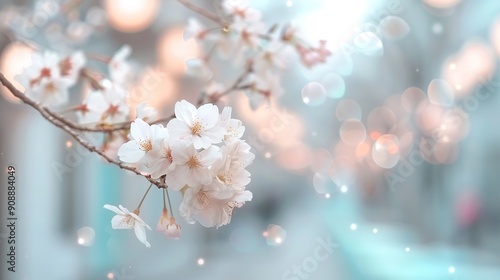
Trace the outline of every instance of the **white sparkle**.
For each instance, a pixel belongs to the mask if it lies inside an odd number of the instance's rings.
[[[342,188],[340,189],[342,193],[346,193],[348,190],[347,186],[344,185],[340,187]]]
[[[448,268],[448,272],[450,273],[454,273],[455,272],[455,268],[452,266]]]
[[[406,247],[405,251],[408,252],[410,252],[410,248],[408,247]]]
[[[432,29],[435,34],[438,34],[442,33],[443,29],[443,27],[441,23],[434,23],[432,27]]]
[[[282,243],[282,239],[279,237],[278,236],[275,240],[275,241],[277,244],[281,244]]]
[[[350,225],[350,229],[354,231],[357,229],[357,225],[354,223]]]
[[[374,228],[373,231],[374,234],[377,234],[378,233],[378,229],[376,228]]]
[[[203,266],[205,262],[206,261],[202,258],[200,258],[197,260],[197,264],[201,266]]]
[[[78,238],[77,242],[79,243],[77,244],[83,245],[85,242],[86,241],[82,238]]]
[[[286,3],[287,7],[289,7],[293,6],[293,2],[290,0],[288,0]]]
[[[265,154],[265,158],[269,159],[271,157],[271,153],[267,152]]]
[[[326,195],[325,193],[325,198],[328,199],[331,197],[329,193],[327,193]]]

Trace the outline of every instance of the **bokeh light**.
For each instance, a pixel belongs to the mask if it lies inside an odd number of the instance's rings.
[[[104,0],[103,4],[108,20],[112,27],[119,31],[128,33],[139,32],[149,27],[156,17],[161,3],[159,0],[129,0],[125,1],[119,0]]]

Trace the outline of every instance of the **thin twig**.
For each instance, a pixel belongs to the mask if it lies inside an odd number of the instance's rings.
[[[22,101],[36,110],[46,119],[57,127],[61,128],[63,130],[70,135],[80,144],[88,150],[95,153],[99,155],[103,158],[110,163],[115,165],[122,169],[130,171],[134,173],[147,179],[151,183],[160,188],[165,188],[166,186],[160,182],[153,179],[148,175],[143,174],[135,168],[130,166],[127,166],[120,162],[110,157],[103,151],[94,146],[84,139],[76,132],[67,125],[66,122],[67,120],[61,122],[61,117],[56,114],[45,107],[40,106],[39,104],[29,98],[20,91],[0,72],[0,81],[11,93]]]
[[[216,14],[212,13],[207,10],[196,5],[186,0],[178,0],[179,2],[187,8],[217,23],[222,26],[226,25]]]

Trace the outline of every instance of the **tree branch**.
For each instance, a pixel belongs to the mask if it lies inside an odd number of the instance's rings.
[[[178,0],[178,2],[185,6],[187,8],[205,17],[206,18],[211,20],[217,23],[222,26],[226,25],[216,14],[212,13],[207,10],[196,5],[186,0]]]
[[[62,118],[62,117],[51,111],[47,108],[42,106],[29,98],[20,91],[11,83],[8,80],[1,72],[0,75],[0,81],[4,86],[10,90],[12,94],[18,98],[26,104],[30,106],[39,112],[43,117],[56,126],[60,128],[70,135],[80,144],[88,150],[95,153],[99,155],[103,158],[110,163],[115,165],[122,169],[130,171],[134,173],[147,179],[151,183],[155,185],[159,188],[164,188],[167,186],[160,182],[153,179],[148,175],[142,173],[134,167],[124,165],[124,164],[112,158],[105,154],[105,152],[99,149],[84,139],[67,124],[68,120]]]

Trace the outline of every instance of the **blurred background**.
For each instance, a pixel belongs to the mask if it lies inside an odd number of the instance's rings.
[[[294,23],[307,40],[325,39],[333,53],[325,64],[309,69],[293,61],[282,75],[283,96],[272,100],[271,105],[252,110],[244,93],[232,94],[223,100],[247,128],[244,138],[251,144],[257,157],[251,168],[253,200],[234,212],[232,223],[215,230],[188,224],[181,217],[182,240],[166,240],[154,231],[146,233],[153,248],[145,248],[130,231],[112,231],[110,221],[114,214],[102,208],[105,203],[133,208],[148,186],[144,179],[109,165],[83,149],[29,107],[18,103],[3,87],[0,102],[0,157],[3,167],[15,165],[17,180],[17,271],[14,275],[5,269],[6,238],[2,238],[2,279],[222,279],[500,279],[500,127],[500,79],[497,68],[500,51],[500,2],[485,0],[283,0],[275,1],[253,0],[248,3],[262,12],[266,25]],[[170,115],[177,100],[186,99],[195,102],[207,81],[185,75],[185,60],[200,56],[203,50],[192,40],[184,41],[183,34],[188,17],[197,17],[209,27],[211,23],[175,1],[145,0],[72,1],[68,0],[4,1],[0,5],[1,48],[0,71],[10,79],[29,63],[32,50],[26,43],[64,53],[81,48],[87,55],[112,56],[124,43],[133,47],[131,58],[138,68],[134,104],[146,101],[158,109],[162,117]],[[160,191],[153,189],[141,210],[141,216],[153,228],[161,214],[162,202]],[[215,57],[212,76],[228,85],[236,78],[239,69],[226,60]],[[192,0],[195,4],[217,13],[214,1]],[[88,59],[88,67],[106,72],[106,66],[97,60]],[[76,87],[71,101],[78,103],[85,86]],[[171,195],[175,214],[182,198],[178,192]],[[2,218],[6,221],[6,190],[2,192]],[[145,79],[154,80],[154,87],[145,89],[141,85]],[[8,179],[1,173],[2,185]],[[0,234],[7,236],[3,225]],[[98,136],[86,136],[98,141]]]

